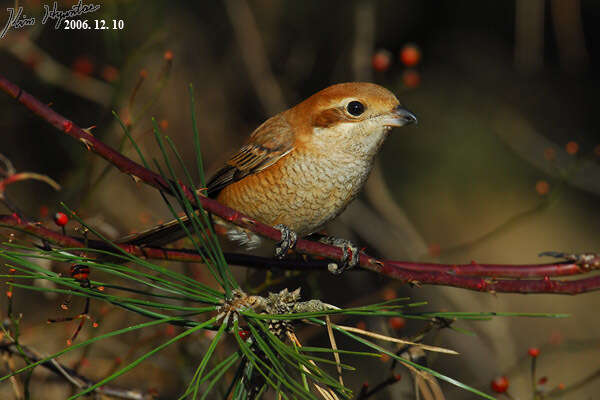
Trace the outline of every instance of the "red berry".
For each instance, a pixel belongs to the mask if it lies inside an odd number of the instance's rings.
[[[391,64],[391,53],[386,50],[379,50],[372,56],[372,65],[374,69],[379,72],[384,72],[388,70]]]
[[[57,212],[54,216],[54,222],[59,226],[63,227],[67,224],[69,220],[66,214],[65,214],[61,212]]]
[[[533,347],[528,350],[528,354],[532,357],[538,357],[540,353],[540,350],[537,348],[533,348]]]
[[[405,66],[410,67],[416,66],[420,62],[421,54],[419,49],[416,45],[412,44],[407,44],[401,49],[400,54],[400,59]]]
[[[165,334],[167,337],[171,337],[175,336],[176,333],[175,328],[173,325],[167,325],[165,328]]]
[[[387,289],[383,290],[382,295],[383,299],[387,301],[396,299],[398,297],[396,292],[394,289],[390,288],[385,288]]]
[[[579,147],[578,143],[574,141],[571,141],[567,143],[565,147],[568,154],[573,155],[574,155],[578,152],[579,148]]]
[[[509,382],[507,378],[504,376],[500,376],[502,377],[498,377],[491,382],[491,388],[494,392],[499,393],[505,393],[507,390],[509,386]]]
[[[405,325],[405,319],[401,317],[391,317],[389,320],[389,324],[391,328],[395,330],[399,330],[403,328]]]
[[[241,330],[238,332],[241,339],[245,341],[246,340],[250,337],[250,332],[247,330]]]
[[[73,63],[72,68],[74,72],[84,76],[88,76],[91,75],[94,69],[94,65],[89,58],[85,56],[81,56],[76,59]]]

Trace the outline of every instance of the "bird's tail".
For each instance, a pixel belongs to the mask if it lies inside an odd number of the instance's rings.
[[[182,228],[182,224],[186,227],[188,232],[195,233],[192,223],[188,216],[183,216],[181,217],[170,221],[150,228],[143,231],[127,235],[117,240],[117,243],[124,244],[128,244],[140,246],[146,245],[144,246],[160,247],[174,242],[187,236],[186,230]]]
[[[140,232],[127,235],[117,240],[118,244],[127,244],[141,246],[161,247],[186,237],[186,232],[181,225],[183,224],[191,234],[197,234],[188,216],[184,216],[177,219],[150,228]],[[252,250],[258,247],[261,242],[261,238],[257,235],[247,230],[228,223],[217,216],[211,218],[211,223],[216,234],[220,236],[224,236],[248,250]]]

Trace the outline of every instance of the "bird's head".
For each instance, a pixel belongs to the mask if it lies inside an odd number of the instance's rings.
[[[298,129],[298,140],[326,148],[332,149],[331,145],[338,149],[361,153],[368,155],[374,155],[392,127],[398,127],[417,122],[417,118],[414,114],[402,107],[395,95],[388,90],[378,85],[370,83],[353,82],[334,85],[320,91],[288,111],[286,117],[291,124]]]

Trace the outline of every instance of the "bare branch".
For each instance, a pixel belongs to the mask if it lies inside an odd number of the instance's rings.
[[[72,369],[61,364],[55,360],[50,360],[40,365],[66,380],[70,383],[79,388],[83,388],[94,385],[96,382],[78,373]],[[106,385],[102,385],[92,392],[123,399],[138,400],[151,400],[157,397],[153,394],[136,389],[125,389]],[[8,341],[0,341],[0,351],[5,353],[22,357],[23,355],[17,349],[14,342]],[[26,346],[20,345],[21,348],[29,361],[34,363],[44,358]]]

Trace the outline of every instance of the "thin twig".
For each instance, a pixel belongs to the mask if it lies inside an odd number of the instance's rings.
[[[584,274],[588,270],[574,262],[564,262],[544,264],[517,265],[497,264],[483,264],[473,263],[460,265],[456,264],[442,264],[403,262],[398,261],[392,263],[401,264],[406,270],[418,272],[436,272],[467,276],[515,278],[566,276]],[[231,264],[263,269],[304,270],[311,269],[326,270],[328,261],[313,260],[309,261],[283,260],[237,253],[225,253],[226,261]],[[70,236],[48,229],[40,223],[33,223],[13,215],[0,215],[0,226],[11,227],[31,234],[50,243],[64,247],[80,248],[84,247],[84,239]],[[153,259],[172,261],[203,263],[203,258],[194,249],[177,248],[145,247],[126,244],[116,244],[123,250],[132,255]],[[95,240],[88,240],[88,246],[95,249],[108,250],[113,249],[106,243]],[[561,281],[552,281],[566,283]]]
[[[273,74],[268,62],[268,58],[255,20],[251,10],[249,6],[245,0],[226,0],[225,5],[231,21],[237,41],[238,41],[243,60],[249,73],[250,81],[253,85],[258,98],[269,115],[273,115],[285,109],[286,104],[281,90]]]

